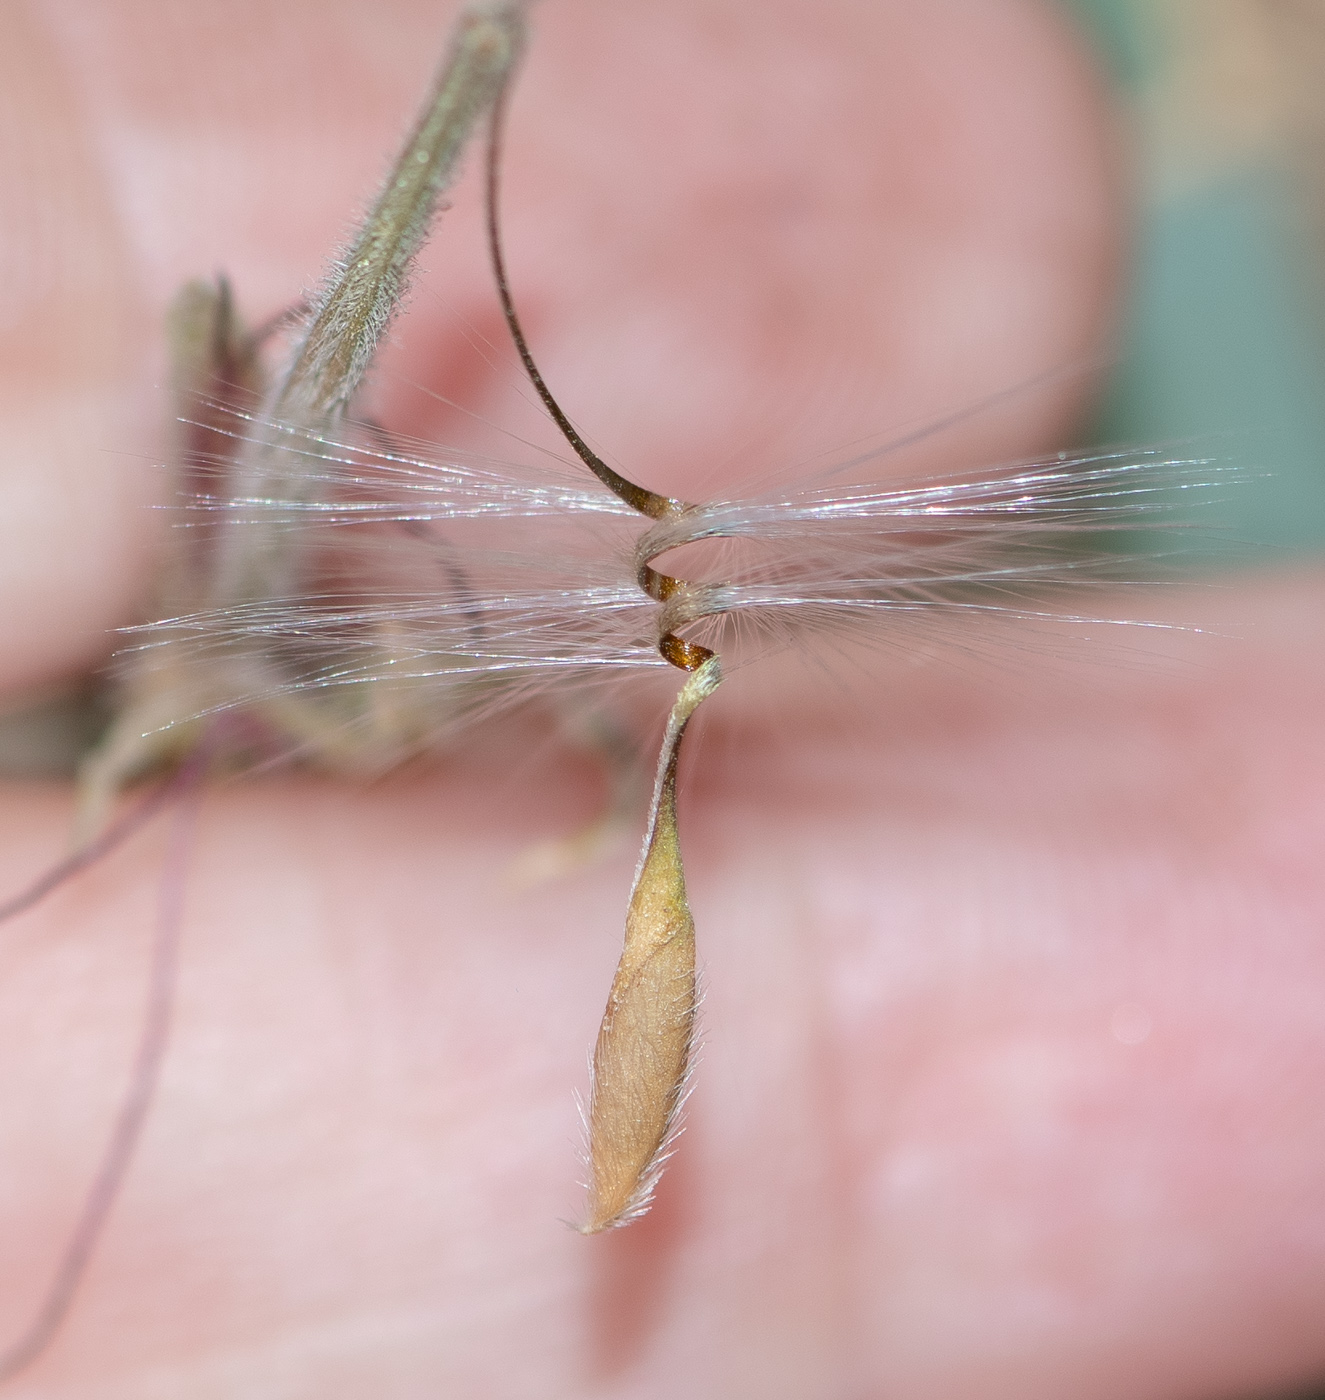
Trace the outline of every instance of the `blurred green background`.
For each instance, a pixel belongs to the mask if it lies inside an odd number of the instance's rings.
[[[1137,197],[1133,272],[1120,355],[1105,402],[1085,438],[1096,443],[1173,446],[1180,455],[1210,456],[1254,469],[1221,509],[1227,533],[1256,543],[1260,557],[1289,557],[1325,542],[1325,176],[1325,0],[1063,0],[1091,33],[1120,90]]]

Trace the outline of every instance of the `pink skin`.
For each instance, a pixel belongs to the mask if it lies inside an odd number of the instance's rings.
[[[1325,1062],[1321,580],[1315,575],[1234,585],[1180,604],[1129,597],[1111,610],[1199,618],[1224,636],[1142,632],[1108,665],[1010,642],[1001,664],[907,667],[890,653],[831,682],[787,664],[742,673],[716,701],[692,759],[682,821],[706,975],[705,1046],[686,1134],[651,1218],[623,1234],[585,1241],[558,1222],[577,1213],[574,1105],[615,954],[634,850],[523,896],[501,884],[512,858],[593,813],[594,776],[531,724],[480,736],[439,765],[361,791],[312,777],[226,786],[205,797],[189,875],[185,965],[161,1095],[130,1179],[66,1329],[11,1392],[47,1396],[447,1396],[1232,1397],[1325,1371]],[[548,3],[513,113],[507,197],[513,277],[545,370],[578,422],[647,485],[696,492],[765,455],[784,468],[822,448],[930,418],[1098,352],[1115,302],[1121,217],[1107,111],[1088,63],[1054,11],[1026,0],[836,3],[614,5]],[[144,589],[155,477],[143,464],[161,402],[147,390],[163,304],[184,277],[224,266],[257,316],[277,309],[309,280],[402,127],[443,27],[434,4],[232,8],[49,4],[18,14],[0,57],[7,167],[4,489],[4,678],[13,691],[87,665]],[[18,1332],[75,1211],[127,1073],[165,836],[164,825],[6,931],[0,944],[0,1331]],[[496,336],[470,208],[446,222],[390,370],[482,402],[489,392],[438,299]],[[905,465],[1001,459],[1059,445],[1081,410],[1080,379],[1045,382],[910,455]],[[65,789],[11,785],[0,801],[3,883],[15,889],[62,848],[71,808]],[[461,427],[384,375],[376,411],[415,432]]]

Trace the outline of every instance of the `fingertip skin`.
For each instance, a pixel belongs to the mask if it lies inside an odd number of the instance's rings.
[[[569,412],[639,481],[680,496],[703,495],[855,441],[911,427],[1096,355],[1112,328],[1124,225],[1115,143],[1101,86],[1057,8],[1021,0],[768,5],[753,11],[726,3],[611,7],[589,0],[533,9],[534,36],[511,114],[504,202],[513,279],[544,369]],[[225,271],[251,325],[297,302],[375,185],[441,50],[448,17],[422,0],[397,0],[374,7],[289,5],[240,24],[147,0],[21,13],[0,56],[7,128],[42,135],[0,148],[9,217],[0,233],[16,305],[0,319],[0,503],[12,529],[0,578],[0,686],[32,685],[104,658],[110,628],[136,619],[146,603],[168,489],[157,467],[169,436],[162,329],[169,301],[188,280]],[[507,385],[466,350],[472,325],[499,335],[472,188],[462,188],[413,305],[381,367],[368,412],[399,431],[463,442],[464,422],[414,383],[487,412]],[[1084,375],[1033,387],[978,425],[945,435],[940,455],[951,468],[1059,446],[1087,387]]]

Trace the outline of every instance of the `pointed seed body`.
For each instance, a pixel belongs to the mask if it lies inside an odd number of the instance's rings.
[[[647,1211],[677,1126],[692,1049],[696,999],[694,926],[687,898],[676,823],[675,781],[680,742],[690,715],[722,680],[718,659],[713,656],[687,680],[671,713],[659,763],[648,832],[627,915],[623,950],[594,1052],[589,1118],[590,1197],[584,1233],[594,1233],[630,1222]]]

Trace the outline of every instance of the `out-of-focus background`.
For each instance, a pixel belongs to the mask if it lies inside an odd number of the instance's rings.
[[[1093,38],[1120,91],[1136,199],[1133,269],[1120,355],[1105,402],[1086,436],[1092,442],[1175,445],[1184,454],[1210,456],[1254,469],[1224,507],[1224,524],[1274,558],[1325,545],[1325,0],[1063,0]]]
[[[1120,91],[1137,201],[1132,277],[1118,362],[1088,439],[1108,442],[1167,443],[1249,467],[1248,480],[1223,507],[1227,529],[1254,542],[1258,555],[1289,558],[1325,544],[1325,0],[1063,0],[1090,33]],[[1325,1378],[1300,1399],[1325,1400]]]

